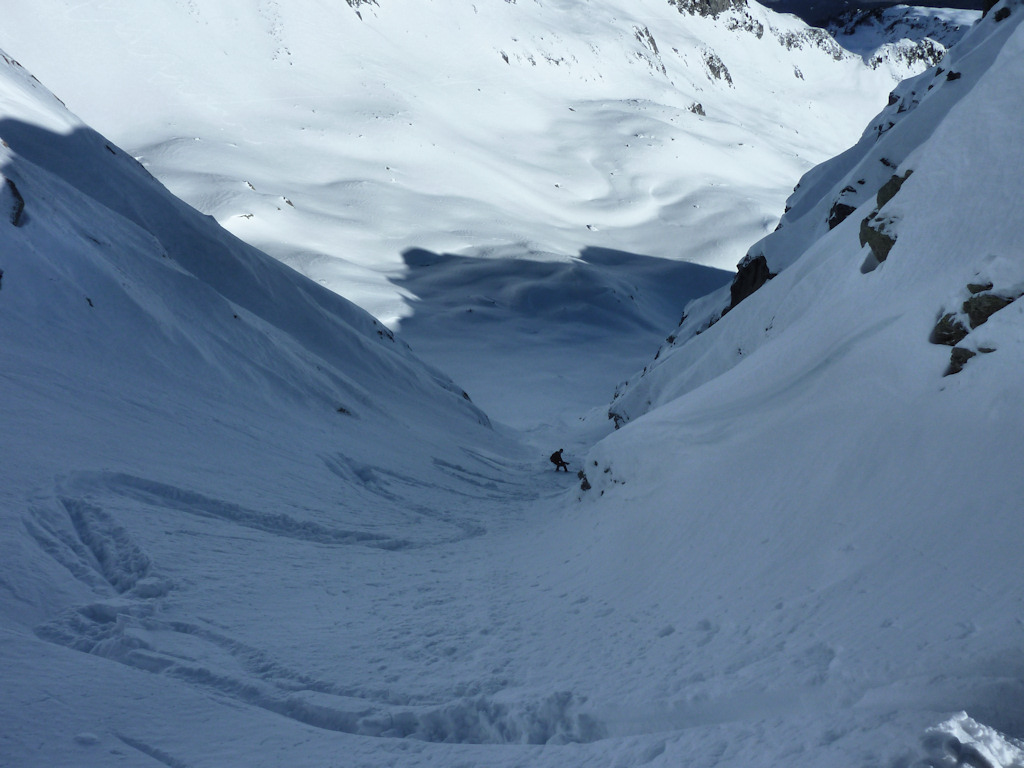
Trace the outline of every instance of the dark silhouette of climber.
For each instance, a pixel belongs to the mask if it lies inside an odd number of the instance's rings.
[[[563,469],[568,474],[568,463],[561,457],[564,450],[561,448],[550,456],[550,460],[556,467],[556,473],[559,469]]]

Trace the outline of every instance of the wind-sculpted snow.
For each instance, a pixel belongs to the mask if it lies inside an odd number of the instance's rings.
[[[872,69],[825,32],[751,2],[679,2],[645,0],[568,3],[549,0],[446,6],[409,0],[376,3],[242,2],[167,3],[132,0],[69,7],[64,0],[41,0],[9,9],[0,33],[0,45],[21,58],[48,86],[72,99],[71,108],[131,152],[170,189],[236,234],[366,308],[394,330],[413,310],[392,279],[403,271],[402,254],[416,248],[468,256],[494,247],[555,256],[567,263],[588,246],[732,269],[742,248],[774,228],[787,191],[806,168],[849,146],[898,78],[910,72],[901,62]]]

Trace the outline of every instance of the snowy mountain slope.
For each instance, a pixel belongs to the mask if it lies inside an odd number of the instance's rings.
[[[1020,656],[1020,536],[1022,424],[1019,393],[1024,325],[1024,230],[1014,212],[1021,155],[1020,130],[1024,6],[1002,2],[948,56],[942,73],[931,72],[897,89],[899,100],[880,119],[895,126],[808,175],[781,230],[761,243],[769,256],[785,252],[773,242],[797,244],[774,277],[704,332],[662,350],[657,363],[615,403],[634,419],[595,447],[586,458],[588,483],[577,519],[546,539],[550,561],[570,594],[586,593],[590,603],[630,612],[644,630],[624,649],[594,637],[593,625],[561,640],[607,669],[628,665],[634,677],[650,676],[634,696],[594,691],[594,699],[620,701],[622,710],[686,731],[666,738],[664,757],[710,766],[794,762],[804,765],[1020,765],[1023,724]],[[854,212],[830,231],[825,223],[834,195],[879,165],[887,178],[913,171],[876,211],[882,179],[871,176]],[[881,264],[860,241],[864,221],[896,238]],[[945,344],[934,330],[942,317],[966,335]],[[951,342],[974,356],[950,376]],[[589,535],[580,544],[575,526],[585,526]]]
[[[139,736],[167,726],[181,737],[202,722],[218,724],[194,742],[227,750],[265,716],[270,734],[344,724],[349,710],[366,713],[389,699],[354,674],[317,672],[317,657],[347,667],[331,649],[367,634],[365,656],[379,651],[379,624],[367,607],[402,585],[362,586],[353,602],[346,594],[389,553],[419,569],[417,550],[448,546],[482,535],[493,508],[515,487],[523,499],[535,494],[500,472],[521,455],[512,440],[498,436],[453,382],[425,365],[368,314],[242,242],[171,196],[127,155],[76,119],[18,65],[5,56],[0,63],[0,205],[0,322],[4,339],[0,356],[0,468],[0,646],[3,659],[1,765],[143,765],[168,753]],[[311,589],[339,602],[316,628],[301,616]],[[298,641],[309,664],[281,661]],[[256,720],[236,717],[240,706],[255,714]],[[218,764],[258,764],[241,757]],[[344,702],[329,708],[318,697]]]
[[[568,262],[589,246],[731,268],[744,247],[773,228],[791,182],[814,163],[847,147],[905,69],[868,68],[821,31],[745,2],[706,17],[666,0],[502,3],[481,7],[395,0],[365,4],[223,0],[202,3],[114,2],[84,5],[66,0],[42,0],[8,10],[0,42],[57,92],[67,95],[71,109],[126,147],[176,193],[245,239],[365,307],[393,328],[410,313],[410,298],[391,282],[405,273],[401,254],[415,247],[483,259],[515,251],[520,257]]]
[[[852,231],[859,247],[862,220],[877,207],[884,187],[898,189],[908,169],[907,158],[914,151],[923,152],[936,129],[971,91],[970,80],[962,80],[962,70],[966,65],[981,71],[990,67],[994,45],[979,46],[977,40],[987,40],[986,35],[1006,34],[1003,21],[985,19],[983,30],[970,36],[943,64],[901,84],[892,92],[889,105],[873,120],[855,147],[809,171],[796,187],[777,230],[749,248],[734,286],[737,291],[743,284],[754,289],[769,275],[781,273],[802,257],[813,245]],[[685,319],[642,377],[621,390],[612,409],[621,422],[642,413],[653,403],[666,402],[736,364],[744,354],[749,353],[777,333],[778,324],[766,321],[764,326],[750,329],[745,337],[722,345],[703,335],[746,291],[733,295],[725,288],[687,307]],[[705,353],[699,350],[710,350],[716,361],[706,357],[701,365],[690,364]],[[866,272],[872,265],[867,256],[861,266]]]
[[[814,26],[826,27],[847,14],[857,14],[879,10],[883,11],[902,4],[891,0],[850,2],[852,0],[778,0],[765,3],[772,9],[782,13],[792,13]],[[936,3],[922,3],[917,6],[923,9],[936,8],[943,12],[949,9],[958,9],[972,11],[981,11],[986,3],[973,0],[944,0]]]
[[[363,400],[368,409],[375,409],[369,394],[394,377],[393,390],[406,397],[411,390],[430,391],[436,386],[452,394],[453,415],[461,410],[477,421],[484,417],[460,401],[462,393],[440,373],[427,371],[392,334],[367,314],[233,238],[214,223],[172,197],[137,164],[69,114],[13,61],[5,56],[6,70],[19,79],[10,87],[0,128],[7,156],[5,176],[25,207],[19,224],[48,219],[34,211],[38,200],[77,196],[76,204],[89,210],[91,215],[76,214],[86,222],[97,207],[106,212],[96,229],[101,231],[112,218],[132,246],[158,258],[156,284],[185,273],[204,284],[204,289],[221,294],[215,301],[239,314],[229,314],[243,330],[216,352],[260,361],[256,348],[267,346],[264,338],[280,332],[292,337],[301,354],[336,360],[359,360],[361,365],[340,376],[338,369],[323,375],[315,396],[331,403],[338,397]],[[117,246],[84,232],[77,249],[113,248],[117,258],[126,259]],[[8,271],[9,300],[25,300],[30,291],[18,288],[18,265]],[[108,325],[137,328],[141,319],[115,316]],[[54,175],[69,189],[59,196],[46,185]],[[129,283],[104,287],[100,291],[131,293]],[[26,245],[14,250],[9,259],[28,258]],[[40,114],[39,101],[57,104],[50,113]],[[69,211],[46,211],[53,217],[76,215],[73,205]],[[50,244],[32,247],[43,253],[63,250]],[[32,187],[37,177],[47,180],[38,195]],[[30,329],[36,317],[17,318]],[[125,271],[130,267],[120,264],[103,270]],[[19,236],[32,230],[15,229],[10,236]],[[159,317],[145,319],[150,324],[167,320]],[[38,256],[27,263],[34,268],[39,264]],[[28,174],[20,170],[21,164],[32,169]],[[134,304],[147,304],[135,296]],[[337,396],[326,394],[336,388]]]
[[[700,335],[661,352],[646,396],[662,404],[597,445],[586,459],[591,491],[550,465],[493,428],[447,379],[423,365],[364,314],[235,240],[170,198],[121,152],[61,110],[58,102],[16,67],[0,71],[4,140],[0,190],[0,402],[0,667],[0,765],[491,766],[1020,765],[1022,724],[1018,569],[1020,302],[1009,303],[957,342],[977,357],[945,379],[951,348],[927,341],[938,321],[967,330],[971,296],[1007,298],[1023,287],[1012,199],[1019,158],[1021,5],[997,6],[951,61],[960,77],[941,81],[916,105],[911,84],[900,121],[877,141],[898,166],[880,173],[845,220],[827,232],[829,212],[846,176],[874,164],[855,152],[813,174],[780,233],[806,249],[785,259],[781,240],[768,249],[779,274]],[[623,338],[639,340],[672,311],[668,288],[722,276],[691,269],[670,272],[637,254],[573,249],[580,261],[555,264],[472,263],[459,253],[405,250],[388,290],[418,294],[409,326],[423,338],[477,323],[476,344],[516,317],[536,339],[533,356],[570,362],[590,355],[583,331],[614,319]],[[435,338],[432,352],[465,368],[519,403],[530,393],[480,345],[460,352]],[[539,445],[563,438],[574,471],[600,424],[529,435]],[[858,243],[863,220],[898,239],[879,266]],[[883,206],[876,195],[893,174],[915,170]],[[723,307],[721,294],[689,307],[709,319]],[[126,12],[111,25],[131,31],[141,22]],[[703,387],[682,379],[704,366]],[[582,396],[562,408],[585,413]]]
[[[860,54],[868,65],[876,67],[888,62],[892,65],[901,61],[907,68],[907,76],[919,73],[921,63],[931,67],[939,62],[948,48],[957,42],[968,28],[980,18],[982,12],[974,10],[942,9],[896,5],[849,11],[830,21],[825,28],[848,50]]]

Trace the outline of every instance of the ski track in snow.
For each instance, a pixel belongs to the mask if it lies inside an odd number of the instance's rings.
[[[287,553],[308,558],[306,545],[384,550],[391,558],[405,552],[423,551],[418,567],[430,573],[410,596],[404,579],[377,584],[395,615],[406,617],[396,625],[374,635],[384,657],[404,657],[418,668],[468,659],[486,649],[492,632],[500,632],[516,613],[515,605],[501,609],[509,577],[500,564],[501,545],[490,539],[480,542],[483,552],[466,549],[488,530],[457,521],[457,514],[416,510],[444,528],[461,528],[457,538],[413,542],[361,531],[344,530],[297,519],[289,515],[265,513],[161,483],[121,474],[78,475],[62,485],[59,505],[66,520],[38,511],[26,521],[34,537],[44,550],[93,591],[110,591],[111,598],[76,606],[35,629],[41,639],[186,684],[321,729],[365,736],[461,743],[545,743],[556,737],[580,743],[606,735],[603,726],[590,716],[576,712],[579,703],[570,691],[550,693],[533,700],[495,698],[509,683],[500,676],[461,682],[440,701],[436,691],[404,692],[400,688],[347,684],[292,668],[271,653],[208,624],[171,619],[179,582],[200,578],[190,570],[167,573],[115,519],[119,515],[152,516],[190,528],[176,512],[199,518],[193,536],[202,533],[204,519],[229,524],[203,534],[218,540],[234,539],[233,548],[250,542],[282,559],[277,566],[288,569]],[[454,475],[470,495],[484,489],[486,499],[507,519],[498,527],[510,528],[528,496],[516,482],[477,474],[457,465],[439,462],[442,471]],[[451,600],[467,577],[466,568],[481,571],[475,587],[482,593],[466,606]],[[181,764],[156,748],[119,734],[120,740],[169,765]],[[487,610],[486,633],[468,629],[477,610]],[[404,498],[385,492],[389,502]],[[444,568],[450,557],[455,571]],[[514,487],[499,494],[499,485]]]

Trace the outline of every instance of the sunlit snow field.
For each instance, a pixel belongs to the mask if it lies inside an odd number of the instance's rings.
[[[1010,303],[964,341],[977,354],[957,376],[943,377],[951,351],[926,339],[939,314],[962,303],[972,280],[1009,296],[1024,292],[1024,236],[1015,214],[1024,7],[1004,0],[943,67],[897,89],[890,128],[819,171],[766,251],[786,269],[723,318],[720,311],[733,265],[777,224],[801,172],[854,144],[887,101],[894,74],[815,47],[785,46],[771,29],[800,31],[799,22],[750,7],[763,36],[657,3],[499,3],[440,10],[436,3],[81,3],[50,1],[5,10],[0,71],[0,329],[0,473],[0,766],[754,766],[1021,766],[1024,730],[1019,569],[1021,302]],[[899,234],[888,261],[868,271],[857,227],[875,203],[874,187],[858,198],[858,212],[830,231],[826,213],[844,187],[914,171],[887,209]],[[616,432],[606,414],[617,383],[630,420]],[[727,64],[733,85],[709,74],[707,49]],[[556,474],[546,456],[564,446],[572,472]],[[68,113],[31,73],[109,141]],[[146,171],[204,214],[175,201]]]

